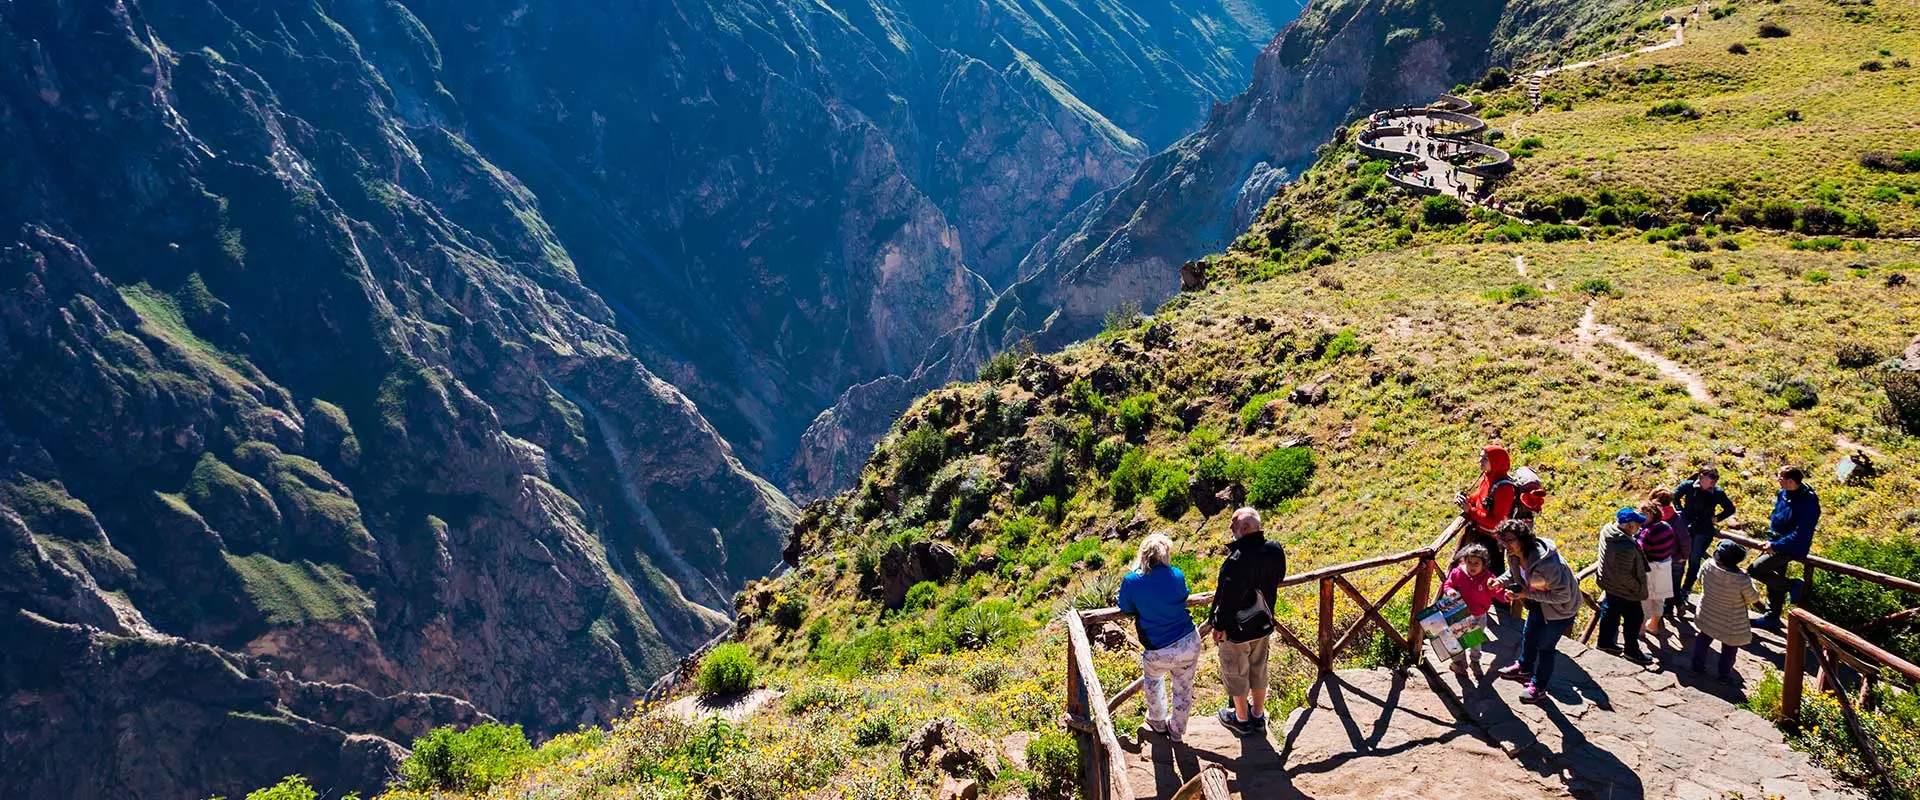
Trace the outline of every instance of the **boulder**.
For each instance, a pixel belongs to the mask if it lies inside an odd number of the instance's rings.
[[[953,574],[957,566],[957,556],[954,550],[942,542],[915,542],[910,544],[895,544],[882,555],[879,566],[879,574],[883,604],[888,610],[903,607],[908,590],[914,585],[923,581],[945,579]]]
[[[1105,528],[1101,535],[1102,540],[1115,541],[1125,541],[1146,534],[1149,527],[1149,523],[1143,511],[1136,509],[1134,514],[1126,523],[1114,523]]]
[[[1031,393],[1038,398],[1050,397],[1059,392],[1063,384],[1059,368],[1048,360],[1035,356],[1028,356],[1016,370],[1016,381],[1021,388]]]
[[[1325,403],[1328,398],[1328,392],[1323,383],[1316,381],[1303,384],[1292,390],[1288,397],[1289,402],[1302,406],[1315,406]]]
[[[999,775],[999,766],[990,742],[959,723],[945,719],[937,719],[928,722],[906,739],[898,753],[903,769],[910,775],[931,765],[947,778],[991,781]]]
[[[1900,364],[1901,369],[1912,371],[1920,371],[1920,336],[1916,336],[1903,352]]]
[[[935,795],[936,800],[977,800],[980,794],[979,784],[976,780],[956,778],[951,776],[943,776],[937,789]]]
[[[1200,291],[1209,284],[1209,272],[1207,264],[1201,261],[1189,261],[1180,267],[1181,291],[1186,292]]]

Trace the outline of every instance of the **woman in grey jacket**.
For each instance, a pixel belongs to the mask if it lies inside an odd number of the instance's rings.
[[[1535,536],[1531,522],[1526,520],[1507,520],[1496,528],[1495,535],[1509,555],[1509,568],[1499,581],[1507,596],[1524,600],[1527,613],[1522,632],[1519,661],[1498,671],[1501,677],[1527,683],[1521,697],[1522,702],[1537,703],[1543,701],[1556,664],[1554,653],[1558,642],[1571,628],[1580,606],[1579,592],[1575,575],[1558,553],[1553,542]]]

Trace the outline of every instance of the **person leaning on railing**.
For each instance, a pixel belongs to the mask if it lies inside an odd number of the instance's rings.
[[[1737,510],[1728,495],[1718,487],[1719,471],[1709,465],[1698,470],[1693,477],[1679,485],[1674,491],[1674,504],[1684,522],[1688,538],[1688,555],[1683,582],[1676,593],[1674,609],[1676,613],[1686,610],[1704,560],[1711,558],[1711,549],[1718,534],[1718,526],[1733,516]]]
[[[1183,741],[1191,709],[1194,682],[1200,650],[1200,639],[1187,605],[1190,590],[1186,575],[1171,563],[1172,541],[1166,534],[1156,532],[1140,542],[1134,570],[1123,578],[1117,597],[1118,610],[1134,616],[1142,648],[1142,688],[1148,709],[1144,727],[1150,732],[1165,736],[1175,744]]]
[[[1777,630],[1780,626],[1785,603],[1791,593],[1797,603],[1801,581],[1787,579],[1785,572],[1791,561],[1808,557],[1822,511],[1818,495],[1804,483],[1804,473],[1799,467],[1787,466],[1779,471],[1779,490],[1769,522],[1770,538],[1761,548],[1764,554],[1753,562],[1747,573],[1767,587],[1767,610],[1763,616],[1752,621],[1755,626]]]

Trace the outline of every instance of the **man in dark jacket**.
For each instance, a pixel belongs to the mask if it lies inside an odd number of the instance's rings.
[[[1814,534],[1821,515],[1821,506],[1817,494],[1804,484],[1804,473],[1800,468],[1789,466],[1781,469],[1779,475],[1779,490],[1769,522],[1770,532],[1769,541],[1761,547],[1764,555],[1754,561],[1747,573],[1767,587],[1768,601],[1766,613],[1752,623],[1758,626],[1778,629],[1790,589],[1797,589],[1798,580],[1788,580],[1785,570],[1793,560],[1804,559],[1810,552]]]
[[[1222,679],[1232,703],[1219,711],[1219,719],[1227,729],[1239,735],[1248,735],[1265,729],[1265,704],[1268,687],[1268,664],[1269,638],[1275,627],[1274,609],[1278,588],[1286,573],[1285,551],[1281,543],[1264,538],[1259,514],[1254,508],[1241,508],[1234,513],[1229,527],[1233,538],[1227,548],[1228,554],[1220,570],[1219,581],[1208,616],[1219,652]]]
[[[1677,607],[1685,607],[1696,583],[1704,559],[1709,556],[1718,533],[1718,525],[1735,515],[1734,504],[1723,490],[1718,487],[1719,474],[1715,467],[1706,467],[1701,469],[1690,479],[1680,484],[1674,492],[1674,504],[1685,524],[1690,546],[1683,581],[1676,592],[1675,601]]]

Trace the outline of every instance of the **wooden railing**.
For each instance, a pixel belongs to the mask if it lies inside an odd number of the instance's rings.
[[[1885,797],[1896,796],[1891,776],[1879,756],[1875,740],[1865,732],[1858,713],[1871,707],[1877,697],[1874,688],[1883,683],[1892,683],[1911,693],[1920,682],[1919,667],[1801,608],[1793,608],[1787,618],[1786,647],[1781,703],[1783,720],[1791,726],[1800,724],[1810,645],[1818,671],[1817,686],[1828,691],[1839,706],[1848,731],[1864,761],[1875,773]],[[1857,690],[1849,690],[1845,683],[1849,672],[1858,683]]]
[[[1441,562],[1450,556],[1448,546],[1466,524],[1458,517],[1430,545],[1418,549],[1318,569],[1283,579],[1281,588],[1317,584],[1318,594],[1312,647],[1276,613],[1276,635],[1284,645],[1304,654],[1315,666],[1317,679],[1333,671],[1341,653],[1357,642],[1371,628],[1380,630],[1407,655],[1408,663],[1418,663],[1424,638],[1413,615],[1431,603],[1435,578],[1445,579]],[[1081,744],[1083,785],[1094,800],[1132,800],[1135,796],[1126,773],[1126,763],[1111,718],[1120,704],[1142,691],[1143,679],[1137,679],[1108,699],[1095,671],[1087,626],[1116,620],[1127,616],[1115,607],[1088,611],[1070,611],[1064,615],[1068,634],[1067,726],[1074,731]],[[1383,594],[1370,601],[1349,576],[1411,563]],[[1202,772],[1187,783],[1174,797],[1225,797],[1225,775]],[[1413,586],[1409,617],[1405,622],[1389,619],[1382,611],[1410,582]],[[1359,617],[1342,630],[1336,630],[1336,600],[1343,594],[1359,606]],[[1210,606],[1214,593],[1193,594],[1188,601],[1190,607]],[[1204,644],[1211,629],[1203,624],[1199,633]],[[1217,796],[1208,782],[1218,783]]]

